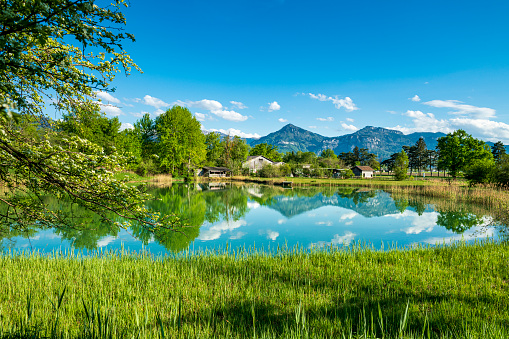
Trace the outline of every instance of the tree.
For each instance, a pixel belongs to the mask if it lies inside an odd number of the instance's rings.
[[[493,159],[490,147],[484,142],[474,138],[463,130],[458,130],[438,139],[437,149],[439,152],[438,166],[443,169],[447,169],[452,177],[456,178],[460,172],[465,170],[468,165],[476,160],[489,161]]]
[[[399,181],[403,180],[407,178],[408,164],[409,162],[408,157],[404,150],[402,150],[396,157],[393,168],[394,170],[395,179]]]
[[[336,158],[336,155],[335,155],[333,150],[328,148],[324,150],[323,150],[320,155],[321,158]]]
[[[502,156],[506,154],[506,149],[504,145],[501,141],[498,141],[492,146],[491,151],[492,149],[492,154],[496,162],[497,161],[498,163],[502,157]]]
[[[485,185],[493,181],[493,176],[495,169],[495,163],[492,159],[488,160],[482,160],[476,159],[470,163],[465,169],[464,176],[469,182],[469,186],[473,186],[477,184]]]
[[[3,226],[26,228],[35,225],[53,227],[64,225],[79,226],[73,223],[73,214],[51,209],[42,197],[49,195],[55,196],[65,204],[81,206],[97,214],[104,220],[119,227],[127,227],[130,222],[139,223],[150,229],[171,228],[179,222],[177,217],[161,218],[143,205],[150,195],[113,178],[113,169],[126,165],[126,158],[115,154],[109,156],[104,153],[102,147],[76,135],[65,137],[54,128],[54,123],[45,114],[45,102],[51,102],[54,107],[64,113],[81,112],[85,114],[96,112],[98,105],[95,101],[96,91],[111,91],[109,83],[120,69],[128,75],[132,67],[138,69],[121,45],[126,39],[135,41],[133,36],[122,31],[126,20],[119,7],[126,5],[123,0],[115,0],[105,9],[88,0],[61,0],[45,1],[5,0],[0,2],[0,183],[7,191],[0,199],[1,208],[0,222]],[[29,125],[37,126],[36,130],[24,128]],[[76,46],[68,42],[74,41]]]
[[[212,132],[205,135],[206,155],[206,161],[207,165],[212,166],[216,166],[223,150],[221,144],[220,134],[216,132]]]
[[[265,143],[255,145],[249,152],[249,156],[263,156],[269,159],[274,162],[281,162],[283,159],[281,154],[277,150],[277,146],[275,146]]]
[[[201,131],[201,125],[187,108],[177,106],[173,106],[157,118],[155,122],[158,140],[157,146],[161,166],[174,175],[188,175],[190,171],[203,163],[206,159],[205,137]]]
[[[98,106],[92,108],[88,111],[83,111],[78,105],[70,112],[63,113],[62,121],[57,123],[55,127],[71,135],[76,135],[102,147],[108,155],[115,151],[115,146],[121,124],[118,117],[108,118],[105,114],[101,112]]]
[[[242,139],[238,136],[232,137],[228,136],[223,139],[220,145],[220,149],[222,150],[222,154],[219,160],[219,165],[225,166],[229,168],[237,175],[240,171],[243,163],[247,158],[249,146],[246,143],[244,139]]]

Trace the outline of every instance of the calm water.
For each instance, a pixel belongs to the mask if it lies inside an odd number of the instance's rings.
[[[305,248],[320,247],[333,245],[344,246],[359,243],[367,243],[376,248],[401,247],[423,244],[447,243],[463,239],[468,241],[489,237],[498,238],[501,227],[495,227],[488,212],[477,209],[473,206],[452,206],[446,201],[397,196],[382,190],[372,190],[352,188],[332,188],[284,189],[277,187],[254,185],[233,186],[229,184],[199,185],[174,185],[168,188],[155,189],[151,192],[160,199],[149,203],[150,207],[165,214],[172,213],[182,216],[193,226],[185,229],[186,235],[164,230],[153,235],[141,228],[133,227],[129,232],[113,230],[90,217],[94,229],[86,230],[60,229],[30,230],[22,234],[12,233],[1,241],[4,248],[36,250],[42,252],[77,249],[86,253],[100,249],[116,250],[123,248],[133,251],[144,249],[154,254],[163,254],[188,249],[192,251],[244,247],[270,249],[299,246]]]

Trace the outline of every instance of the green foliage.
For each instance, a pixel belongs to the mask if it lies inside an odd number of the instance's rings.
[[[206,164],[209,166],[217,166],[217,163],[221,156],[223,150],[221,144],[220,134],[216,132],[212,132],[205,135],[206,153]]]
[[[59,254],[11,256],[0,256],[0,275],[1,301],[0,336],[7,338],[161,338],[163,331],[168,338],[400,338],[490,338],[500,339],[508,337],[509,302],[507,287],[507,261],[509,250],[507,243],[483,242],[470,245],[463,243],[446,246],[380,251],[358,246],[307,251],[297,248],[281,251],[274,255],[254,250],[225,253],[217,251],[195,255],[155,258],[146,253],[111,252],[91,257]],[[24,277],[13,282],[13,277]]]
[[[376,154],[370,153],[367,148],[360,148],[357,146],[350,152],[343,152],[337,157],[344,161],[346,165],[351,167],[358,166],[377,166],[378,162],[376,159],[377,158]]]
[[[335,155],[333,150],[328,148],[324,150],[323,150],[320,155],[321,158],[336,158],[336,155]]]
[[[474,214],[460,210],[456,211],[451,211],[439,212],[437,219],[437,225],[443,226],[447,229],[452,231],[458,234],[461,234],[467,230],[475,226],[481,225],[483,222],[482,216],[478,216]]]
[[[456,178],[460,172],[465,170],[470,164],[477,160],[486,161],[493,161],[493,156],[489,146],[484,142],[474,138],[461,129],[456,131],[447,135],[447,136],[439,138],[437,147],[439,154],[438,166],[442,169],[447,169],[452,177]]]
[[[507,155],[506,154],[506,149],[504,145],[501,141],[497,141],[492,147],[491,150],[494,158],[497,162],[501,160],[503,156]]]
[[[501,187],[508,188],[509,188],[509,155],[505,154],[500,157],[500,158],[496,165],[496,167],[493,174],[493,179],[496,184]]]
[[[277,146],[274,146],[266,143],[262,143],[254,146],[249,152],[249,156],[256,156],[260,155],[265,157],[269,159],[274,162],[279,162],[283,161],[282,155],[277,151]]]
[[[127,4],[122,0],[115,0],[104,8],[88,0],[65,0],[43,1],[10,0],[0,2],[0,132],[0,183],[6,191],[1,201],[0,226],[28,229],[35,225],[51,227],[75,226],[73,213],[66,213],[64,208],[53,210],[44,197],[50,195],[56,197],[61,203],[85,208],[99,216],[101,220],[117,228],[139,223],[151,230],[163,228],[171,229],[179,224],[178,218],[164,218],[143,206],[148,196],[144,191],[115,179],[112,173],[113,169],[128,166],[126,155],[115,153],[109,138],[118,134],[118,120],[109,120],[100,114],[95,98],[97,91],[110,91],[109,84],[119,70],[129,75],[131,67],[138,69],[121,45],[126,40],[134,40],[133,36],[123,32],[125,19],[119,8]],[[45,114],[45,102],[49,102],[64,115],[63,125],[71,136],[65,136]],[[107,151],[89,140],[106,146]]]
[[[404,150],[403,150],[396,156],[393,168],[395,179],[399,181],[404,180],[407,178],[407,174],[409,162],[408,156]]]
[[[260,177],[267,178],[271,178],[280,177],[281,175],[280,171],[278,166],[274,166],[270,164],[268,164],[264,166],[258,171],[258,176]]]
[[[152,159],[157,152],[157,134],[156,125],[154,121],[150,118],[150,114],[146,113],[143,117],[135,122],[133,131],[138,137],[141,143],[140,147],[141,149],[141,156],[143,160]]]
[[[350,169],[348,169],[342,172],[342,177],[345,179],[349,179],[355,176],[354,175],[354,174],[352,170]]]
[[[63,114],[62,121],[58,122],[56,127],[69,135],[75,135],[88,140],[104,148],[106,153],[110,154],[116,151],[116,147],[117,139],[119,135],[119,131],[121,124],[118,117],[108,118],[105,114],[101,112],[98,106],[90,106],[88,111],[81,107],[76,107],[71,111]]]
[[[192,114],[189,109],[178,106],[174,106],[158,117],[155,122],[158,138],[157,148],[161,166],[172,174],[177,175],[187,174],[190,171],[201,165],[206,159],[205,137],[201,131],[201,125]]]
[[[242,164],[247,159],[249,147],[246,143],[244,139],[242,139],[238,136],[231,137],[227,136],[220,144],[221,155],[218,161],[218,165],[230,168],[234,174],[238,174],[241,170]]]
[[[464,178],[468,180],[470,186],[475,186],[473,185],[480,184],[485,185],[490,183],[494,181],[494,173],[496,166],[494,160],[482,160],[476,159],[469,164],[465,169],[464,174]]]

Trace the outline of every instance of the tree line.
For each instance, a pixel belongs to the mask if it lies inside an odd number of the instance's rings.
[[[461,175],[468,180],[471,185],[492,183],[498,185],[507,187],[509,183],[509,156],[503,143],[499,140],[491,147],[483,141],[473,137],[463,130],[458,130],[439,138],[435,149],[428,149],[422,137],[413,146],[403,146],[401,151],[392,155],[381,163],[382,168],[393,172],[397,180],[405,180],[409,171],[411,176],[413,172],[420,174],[428,170],[432,176],[434,169],[438,176],[442,170],[454,179]]]

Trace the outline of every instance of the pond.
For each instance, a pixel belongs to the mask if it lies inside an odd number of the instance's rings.
[[[191,184],[175,184],[169,187],[152,189],[151,193],[159,199],[147,203],[149,207],[164,214],[176,214],[184,218],[189,225],[182,232],[160,231],[153,234],[140,227],[133,226],[129,231],[112,229],[93,216],[83,213],[82,217],[91,227],[84,229],[65,228],[51,229],[32,229],[21,232],[12,231],[2,235],[2,249],[33,250],[43,253],[55,251],[78,250],[86,254],[100,250],[119,250],[123,248],[132,251],[146,250],[155,255],[188,251],[221,250],[243,248],[271,251],[281,248],[294,248],[298,246],[303,249],[331,246],[365,245],[380,249],[409,247],[417,244],[430,245],[448,243],[459,240],[471,241],[488,237],[498,238],[501,226],[495,224],[489,213],[474,206],[456,205],[448,201],[394,194],[386,191],[347,187],[319,187],[286,189],[279,187],[250,184],[240,185],[221,183]]]

